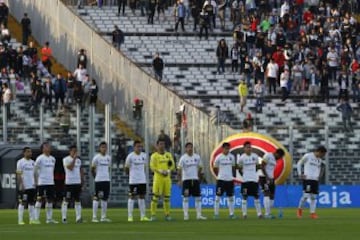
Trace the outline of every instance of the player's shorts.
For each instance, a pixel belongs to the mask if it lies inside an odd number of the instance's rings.
[[[171,196],[171,179],[169,178],[155,178],[153,182],[153,186],[152,189],[153,195],[160,196],[167,196],[167,197]]]
[[[303,180],[303,190],[305,193],[318,194],[319,192],[319,182],[315,180]]]
[[[229,197],[234,196],[234,182],[232,181],[217,180],[216,187],[216,195],[218,196],[222,196],[225,192],[227,197],[228,196]]]
[[[187,196],[200,197],[201,195],[200,184],[199,180],[195,179],[190,179],[192,180],[184,180],[182,184],[182,194],[183,196]]]
[[[146,184],[130,184],[129,186],[129,190],[128,192],[129,196],[145,195],[146,193]]]
[[[106,200],[104,201],[108,200],[110,191],[110,181],[102,181],[98,182],[95,182],[95,197],[97,197],[97,199]]]
[[[275,193],[275,183],[273,179],[272,179],[269,181],[267,181],[266,177],[260,177],[259,180],[259,184],[262,191],[262,192],[267,193],[271,193],[269,194],[274,195]]]
[[[259,198],[259,184],[256,182],[243,182],[241,185],[241,192],[243,196],[252,196],[256,198]]]
[[[81,201],[80,200],[81,188],[81,184],[68,184],[70,185],[65,185],[65,198],[68,200],[75,200],[77,202]]]
[[[37,191],[37,197],[40,198],[44,198],[51,201],[51,200],[55,200],[55,185],[40,185],[42,186],[38,186]]]
[[[21,191],[19,191],[18,196],[19,203],[27,203],[31,205],[33,205],[35,203],[36,199],[36,194],[37,196],[36,189],[34,188],[32,189],[28,189]]]

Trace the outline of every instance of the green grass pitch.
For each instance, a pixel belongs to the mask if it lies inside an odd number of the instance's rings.
[[[61,240],[77,240],[88,239],[107,240],[111,239],[130,240],[134,239],[169,240],[186,239],[203,240],[222,239],[226,240],[235,239],[255,240],[259,239],[266,240],[289,240],[293,239],[310,240],[314,239],[319,240],[346,240],[359,239],[360,227],[360,209],[318,209],[319,219],[313,220],[308,217],[308,209],[305,210],[303,219],[297,219],[295,215],[295,209],[284,209],[284,217],[280,219],[269,220],[256,218],[254,210],[250,208],[247,220],[239,219],[233,220],[227,219],[227,211],[222,209],[219,220],[212,220],[213,213],[211,209],[204,210],[202,214],[209,218],[205,221],[195,221],[195,212],[191,211],[191,220],[184,222],[181,209],[172,210],[173,221],[167,223],[162,217],[162,209],[158,210],[158,220],[153,222],[139,222],[138,209],[135,209],[134,223],[127,223],[127,209],[109,209],[108,217],[112,219],[113,223],[90,223],[91,217],[91,209],[83,209],[83,217],[88,223],[74,224],[74,212],[72,208],[68,214],[68,224],[46,225],[48,224],[17,226],[17,210],[13,210],[0,210],[0,240],[32,239]],[[60,220],[60,210],[54,210],[54,219]],[[45,210],[41,211],[42,222],[44,222]],[[236,208],[236,214],[240,217],[240,210]],[[27,223],[27,212],[24,217]]]

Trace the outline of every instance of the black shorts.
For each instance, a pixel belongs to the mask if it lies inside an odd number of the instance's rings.
[[[233,181],[229,181],[217,180],[216,189],[216,194],[217,196],[221,196],[225,193],[227,194],[225,195],[229,197],[234,196],[234,183]]]
[[[243,197],[252,196],[256,198],[259,198],[259,184],[256,182],[243,182],[241,185],[241,192]]]
[[[51,201],[51,200],[55,200],[56,196],[55,195],[55,185],[40,185],[42,186],[38,186],[37,191],[37,198],[44,198]]]
[[[27,190],[19,191],[18,195],[19,203],[27,203],[31,205],[35,205],[34,204],[36,200],[36,189],[25,189]]]
[[[303,190],[305,193],[318,194],[319,192],[319,182],[315,180],[303,180]]]
[[[95,182],[95,196],[97,199],[106,200],[104,201],[108,200],[110,191],[110,182],[108,181],[103,181],[99,182]]]
[[[128,192],[129,196],[145,195],[146,193],[146,184],[132,184],[128,186],[130,187],[129,188]]]
[[[187,196],[200,197],[201,195],[200,184],[199,180],[194,179],[192,180],[184,180],[182,184],[182,194],[183,196]]]
[[[68,184],[70,185],[65,185],[65,199],[69,201],[69,200],[73,200],[77,202],[81,201],[80,200],[81,188],[81,184]]]
[[[259,180],[259,184],[262,192],[266,193],[270,193],[270,195],[274,195],[275,193],[275,184],[274,179],[272,179],[268,181],[267,182],[266,177],[260,177]]]

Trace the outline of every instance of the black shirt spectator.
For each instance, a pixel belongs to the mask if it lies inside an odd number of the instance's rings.
[[[24,13],[24,16],[21,21],[22,31],[22,43],[23,45],[27,45],[29,36],[31,35],[31,21],[28,17],[27,13]]]

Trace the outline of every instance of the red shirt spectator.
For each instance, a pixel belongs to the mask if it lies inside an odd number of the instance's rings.
[[[274,59],[275,63],[277,63],[280,69],[281,68],[284,66],[285,61],[285,57],[283,52],[281,48],[277,48],[279,49],[277,51],[273,53],[272,58]]]
[[[309,24],[311,21],[312,20],[314,19],[314,15],[312,14],[310,10],[306,10],[303,15],[303,19],[306,24]]]

